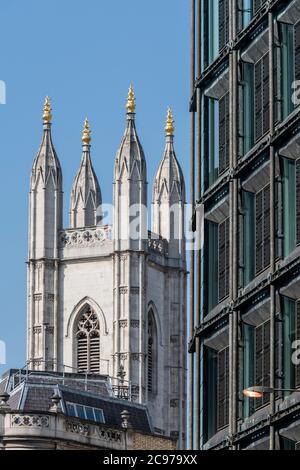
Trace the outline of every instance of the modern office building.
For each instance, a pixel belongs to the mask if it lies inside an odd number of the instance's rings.
[[[300,106],[300,1],[208,0],[191,0],[191,163],[191,199],[195,207],[194,230],[199,232],[200,250],[191,253],[191,273],[193,277],[190,292],[191,319],[190,324],[190,367],[192,372],[189,390],[190,444],[197,449],[300,449],[300,393],[281,390],[300,388],[300,367],[297,363],[300,335]],[[241,391],[252,386],[263,386],[271,389],[259,399],[246,398]]]

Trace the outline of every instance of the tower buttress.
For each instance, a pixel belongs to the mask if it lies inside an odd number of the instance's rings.
[[[113,199],[114,203],[114,238],[116,250],[133,249],[142,249],[143,243],[147,238],[147,215],[146,211],[147,203],[147,175],[146,162],[143,149],[137,134],[135,123],[135,98],[132,85],[129,90],[127,105],[127,126],[119,149],[115,160],[114,173],[114,195]]]
[[[50,100],[47,96],[44,104],[43,123],[43,138],[38,152],[33,164],[30,182],[29,209],[29,243],[28,266],[28,327],[27,358],[32,368],[51,369],[55,367],[54,363],[57,361],[57,328],[56,328],[58,309],[58,234],[62,227],[63,196],[62,187],[62,174],[60,164],[51,138],[51,123],[52,117]]]
[[[89,227],[97,225],[101,219],[101,207],[102,201],[100,188],[97,177],[94,171],[91,160],[90,149],[91,133],[88,121],[86,118],[84,125],[82,140],[82,146],[83,152],[80,167],[74,181],[71,194],[70,215],[70,228],[74,228]]]
[[[167,122],[165,130],[166,134],[166,144],[163,158],[157,171],[154,181],[153,189],[152,212],[152,232],[169,241],[169,258],[178,258],[185,255],[184,219],[185,187],[183,173],[176,157],[174,146],[174,125],[173,114],[169,107],[167,117]]]
[[[147,176],[145,155],[137,134],[135,123],[135,97],[132,85],[129,90],[127,104],[127,126],[115,160],[113,198],[114,209],[113,224],[114,250],[114,373],[116,377],[120,372],[125,374],[125,380],[130,380],[133,387],[137,390],[137,398],[141,403],[144,398],[144,392],[145,356],[144,345],[146,310],[146,254],[148,238],[147,221]],[[126,335],[124,335],[124,324],[126,329]]]

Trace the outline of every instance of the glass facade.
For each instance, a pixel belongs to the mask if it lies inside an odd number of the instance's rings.
[[[193,447],[209,449],[245,449],[264,445],[268,448],[297,448],[300,441],[300,422],[287,400],[289,394],[274,392],[274,401],[269,393],[256,400],[243,397],[242,389],[253,386],[284,388],[300,388],[300,366],[292,361],[296,341],[300,340],[300,118],[295,111],[296,103],[293,94],[296,80],[300,80],[300,24],[299,11],[294,1],[276,2],[276,9],[273,3],[260,0],[212,1],[200,0],[201,8],[195,10],[201,17],[201,29],[194,41],[201,41],[201,47],[195,50],[202,55],[198,63],[203,65],[195,80],[198,96],[196,113],[201,113],[201,125],[192,132],[194,140],[196,210],[199,204],[204,215],[204,244],[199,255],[200,262],[194,264],[196,292],[194,297],[195,309],[193,320],[195,327],[191,350],[197,358],[195,376],[193,410],[197,410],[192,435]],[[276,435],[281,437],[279,416],[284,409],[284,419],[296,422],[298,427],[292,439],[282,437],[274,439],[271,432],[258,436],[253,429],[253,423],[264,422],[276,412]],[[227,45],[232,43],[234,47],[229,51]]]

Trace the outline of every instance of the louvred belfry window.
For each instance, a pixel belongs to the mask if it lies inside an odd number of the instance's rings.
[[[100,339],[99,322],[97,316],[90,306],[87,306],[83,311],[80,316],[78,323],[76,336],[77,342],[77,368],[79,372],[100,373]]]
[[[228,42],[229,38],[229,0],[220,0],[219,3],[219,50],[223,49]]]
[[[255,64],[254,69],[255,91],[255,141],[258,141],[263,135],[269,131],[270,123],[270,112],[269,81],[269,54],[267,53]]]
[[[225,221],[219,224],[218,244],[219,244],[218,248],[219,252],[219,301],[220,301],[227,297],[229,293],[229,217]]]
[[[256,194],[255,201],[256,234],[255,247],[256,256],[255,257],[256,275],[270,265],[270,189],[269,185],[268,185]]]
[[[229,349],[228,347],[218,352],[218,361],[217,365],[218,369],[218,406],[218,414],[217,419],[218,425],[218,429],[225,427],[229,422]]]
[[[157,377],[157,331],[153,312],[150,310],[148,317],[148,332],[147,349],[148,347],[147,354],[147,389],[149,394],[154,394],[156,391],[157,383],[156,385]]]
[[[229,142],[230,138],[229,133],[229,93],[226,93],[219,101],[219,174],[221,174],[228,168],[229,164]]]

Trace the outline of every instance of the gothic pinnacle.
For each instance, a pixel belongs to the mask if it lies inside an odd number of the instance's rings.
[[[49,97],[48,95],[45,99],[43,114],[43,121],[46,125],[47,124],[51,123],[52,119],[52,113],[51,102]]]
[[[135,113],[136,104],[135,103],[135,95],[134,90],[132,85],[131,84],[128,92],[128,96],[126,106],[127,112],[128,114],[132,114]]]
[[[82,140],[83,144],[88,145],[90,144],[91,140],[91,132],[88,119],[86,118],[84,122],[84,126],[82,134]]]
[[[173,136],[175,131],[173,115],[171,108],[168,108],[166,124],[165,130],[166,136]]]

